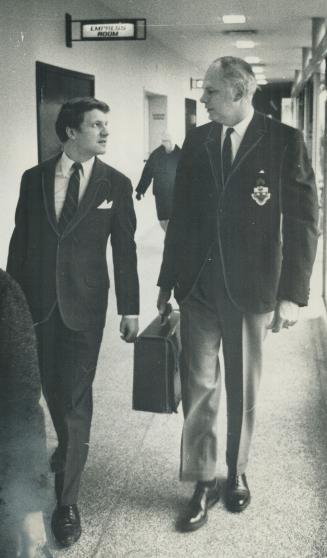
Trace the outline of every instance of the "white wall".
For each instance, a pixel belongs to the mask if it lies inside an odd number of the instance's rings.
[[[95,95],[110,105],[110,137],[108,152],[103,159],[129,176],[135,188],[143,166],[144,144],[144,90],[168,96],[168,126],[177,142],[181,144],[184,138],[184,97],[199,99],[200,92],[190,90],[189,84],[191,76],[197,75],[197,69],[193,68],[168,49],[153,40],[127,42],[78,42],[70,49],[65,46],[65,12],[69,12],[75,19],[116,17],[95,1],[83,0],[1,0],[1,10],[2,20],[0,32],[1,133],[0,162],[1,175],[0,200],[0,266],[5,267],[8,244],[13,226],[14,211],[18,197],[20,177],[23,171],[37,163],[37,140],[35,62],[39,61],[65,68],[95,75]],[[153,200],[146,200],[137,206],[139,235],[155,222]],[[198,104],[198,124],[206,120],[206,116]]]

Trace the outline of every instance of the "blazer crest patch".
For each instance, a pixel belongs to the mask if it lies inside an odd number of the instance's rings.
[[[271,194],[269,190],[269,188],[266,184],[265,175],[264,169],[259,172],[259,176],[256,181],[256,184],[251,195],[252,199],[259,205],[262,206],[266,204],[269,200],[271,198]]]

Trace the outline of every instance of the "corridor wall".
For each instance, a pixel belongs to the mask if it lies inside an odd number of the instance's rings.
[[[107,18],[123,15],[112,12],[99,1],[75,0],[1,0],[1,17],[0,49],[2,61],[0,67],[1,93],[1,138],[0,161],[1,180],[0,197],[0,266],[5,267],[8,244],[12,230],[21,174],[26,169],[37,164],[37,135],[35,62],[39,61],[68,69],[95,75],[95,96],[109,103],[111,110],[109,118],[110,133],[108,150],[103,159],[129,176],[135,187],[143,167],[144,149],[144,90],[168,96],[167,116],[169,128],[180,145],[183,141],[185,132],[185,114],[184,107],[185,97],[199,99],[200,91],[190,91],[190,76],[202,76],[201,68],[193,67],[166,46],[152,39],[149,33],[147,41],[121,42],[74,42],[72,48],[65,47],[65,12],[69,12],[74,19]],[[144,202],[149,205],[148,218],[139,219],[139,234],[156,221],[150,200]],[[206,116],[198,104],[198,124],[207,120]]]

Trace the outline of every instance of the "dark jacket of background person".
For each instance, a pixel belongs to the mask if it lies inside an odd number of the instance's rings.
[[[34,550],[37,545],[44,543],[44,534],[41,528],[35,533],[26,520],[32,512],[40,512],[40,525],[42,526],[42,512],[46,510],[49,497],[49,486],[47,480],[48,465],[47,460],[44,414],[39,401],[41,392],[36,343],[32,321],[26,300],[20,287],[8,274],[0,269],[0,554],[1,558],[11,558],[15,556],[35,556]]]
[[[172,152],[167,153],[163,145],[161,145],[153,151],[145,165],[138,185],[135,191],[139,194],[144,195],[153,179],[153,192],[155,199],[158,220],[166,220],[170,218],[171,214],[175,178],[177,166],[180,156],[181,149],[176,145]]]
[[[0,415],[16,413],[19,408],[26,407],[30,408],[38,404],[41,392],[35,336],[31,316],[23,293],[19,285],[4,271],[0,269],[0,402]]]
[[[185,140],[176,178],[174,208],[165,242],[164,258],[158,285],[167,290],[175,288],[175,297],[180,302],[190,293],[206,261],[214,239],[218,242],[226,288],[231,301],[243,312],[261,313],[270,312],[275,308],[276,300],[289,300],[301,306],[308,304],[309,282],[316,251],[317,239],[317,200],[314,177],[301,132],[259,113],[255,112],[232,166],[225,188],[221,184],[220,175],[219,141],[222,125],[214,122],[193,129]],[[266,204],[256,203],[253,197],[262,180],[266,186],[269,198]]]

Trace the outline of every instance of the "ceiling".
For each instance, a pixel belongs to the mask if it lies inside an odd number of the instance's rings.
[[[127,18],[138,17],[146,18],[148,34],[197,67],[198,75],[193,77],[201,78],[210,62],[221,55],[248,56],[258,56],[261,60],[268,81],[294,81],[294,70],[302,68],[302,47],[311,47],[311,17],[327,17],[327,0],[200,0],[196,2],[189,0],[102,0],[103,4],[118,16]],[[247,19],[245,24],[224,24],[221,17],[225,14],[244,14]],[[237,39],[252,39],[256,44],[255,49],[239,49],[234,45]],[[253,35],[249,32],[253,30],[257,32]],[[226,31],[236,31],[236,33],[226,33]]]

